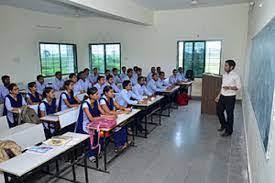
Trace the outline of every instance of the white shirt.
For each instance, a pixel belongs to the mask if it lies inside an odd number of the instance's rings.
[[[93,86],[96,87],[98,89],[98,93],[100,97],[103,93],[103,89],[105,88],[106,84],[105,82],[103,85],[101,85],[98,83],[97,83]]]
[[[81,79],[80,78],[74,86],[74,95],[76,96],[82,93],[80,92],[87,92],[88,88],[92,87],[91,86],[91,83],[87,80],[84,81]]]
[[[236,96],[238,91],[241,89],[241,84],[240,77],[233,71],[229,72],[231,73],[224,73],[222,79],[222,84],[221,95],[226,96]],[[238,90],[224,90],[223,87],[226,86],[234,87],[234,86],[238,88]]]
[[[40,82],[36,81],[36,85],[37,91],[40,95],[42,95],[45,88],[47,84],[44,82],[42,85]]]
[[[126,91],[128,90],[124,89],[123,90],[122,89],[118,95],[117,94],[116,100],[119,104],[120,106],[127,107],[129,105],[137,104],[139,99],[142,100],[131,91]],[[136,100],[132,100],[131,98],[135,99]]]
[[[55,78],[53,84],[53,88],[54,90],[59,91],[64,85],[64,80],[63,79],[59,80],[60,79]]]
[[[64,94],[63,92],[60,97],[61,102],[60,100],[61,104],[61,109],[59,110],[63,111],[67,109],[69,109],[69,108],[66,104],[64,100],[68,100],[67,96],[65,95],[67,94],[69,96],[68,92],[66,90]]]
[[[150,96],[153,94],[145,87],[147,86],[143,85],[141,86],[139,83],[137,84],[133,87],[133,91],[136,95],[141,97],[144,98],[143,96]]]

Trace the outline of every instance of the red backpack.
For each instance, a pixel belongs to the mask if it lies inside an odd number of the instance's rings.
[[[178,95],[176,100],[178,105],[180,106],[184,106],[188,105],[189,98],[187,93],[182,93]]]

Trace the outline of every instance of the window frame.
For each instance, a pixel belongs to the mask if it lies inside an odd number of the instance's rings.
[[[106,58],[106,45],[116,45],[118,44],[120,48],[119,50],[120,52],[120,59],[119,57],[120,61],[120,67],[116,69],[119,69],[119,73],[121,73],[122,62],[121,57],[122,59],[121,44],[120,42],[112,42],[110,43],[89,43],[89,47],[88,45],[89,51],[89,62],[90,70],[94,69],[93,68],[92,61],[92,49],[91,49],[93,45],[103,45],[104,53],[104,70],[105,72],[107,67],[105,66],[107,65]],[[104,73],[98,73],[101,74],[106,74]]]
[[[50,42],[39,42],[39,50],[40,66],[40,71],[41,75],[42,75],[46,78],[54,77],[55,75],[56,74],[44,76],[42,70],[42,66],[41,49],[41,44],[53,44],[58,45],[59,49],[59,58],[60,66],[60,70],[62,74],[62,76],[66,76],[72,73],[63,74],[62,69],[61,53],[61,49],[60,46],[63,45],[68,45],[73,46],[74,56],[75,61],[74,62],[74,73],[78,73],[78,68],[77,51],[77,44],[71,43],[66,43]]]
[[[217,41],[221,42],[220,59],[220,61],[219,66],[220,64],[219,71],[219,76],[221,73],[221,63],[222,61],[223,41],[222,39],[212,39],[210,40],[178,40],[177,43],[177,63],[176,65],[178,69],[179,65],[179,46],[180,42],[183,42],[183,53],[182,62],[183,68],[184,66],[184,63],[185,59],[184,61],[185,51],[184,53],[185,47],[185,42],[192,42],[193,44],[192,53],[194,52],[194,47],[195,49],[194,44],[196,42],[204,42],[204,48],[205,46],[204,53],[204,69],[203,69],[205,73],[206,59],[206,46],[207,44],[205,43],[212,41]],[[195,78],[202,78],[202,76],[200,77],[196,76]],[[192,61],[194,55],[192,54]],[[192,63],[192,68],[193,66],[193,61]],[[184,68],[184,72],[185,72],[185,68]]]

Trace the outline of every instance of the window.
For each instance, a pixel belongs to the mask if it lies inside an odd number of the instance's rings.
[[[90,55],[90,62],[91,68],[97,68],[100,73],[104,73],[106,69],[112,70],[113,68],[117,68],[120,72],[121,64],[121,47],[120,43],[109,43],[107,44],[91,44],[89,45]]]
[[[54,76],[56,71],[61,71],[64,75],[77,72],[77,62],[76,49],[76,45],[74,44],[69,44],[49,43],[40,43],[40,54],[41,74],[44,76]]]
[[[203,76],[201,75],[206,72],[216,74],[220,74],[221,49],[221,41],[179,41],[178,44],[178,67],[183,67],[185,71],[189,70],[193,70],[194,74],[194,76],[199,78]]]

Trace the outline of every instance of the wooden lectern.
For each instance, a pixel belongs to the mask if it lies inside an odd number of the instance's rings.
[[[201,113],[209,114],[214,115],[216,114],[216,104],[214,100],[215,100],[216,96],[220,93],[222,81],[222,76],[218,75],[210,74],[205,73],[204,75],[203,73],[202,86],[202,90],[201,109]]]

